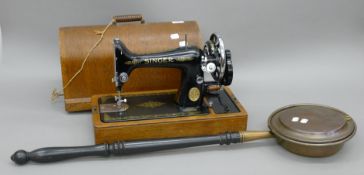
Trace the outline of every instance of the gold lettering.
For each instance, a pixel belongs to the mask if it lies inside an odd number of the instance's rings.
[[[128,62],[125,64],[142,64],[140,63],[147,64],[162,64],[166,63],[181,62],[189,61],[193,60],[193,58],[187,57],[156,57],[154,58],[148,58],[141,60],[133,60],[132,62]]]

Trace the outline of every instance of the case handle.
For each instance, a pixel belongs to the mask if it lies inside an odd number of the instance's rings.
[[[140,14],[132,14],[128,15],[121,15],[113,16],[113,18],[112,18],[114,23],[119,23],[130,22],[134,22],[139,21],[143,24],[145,22],[142,15]]]

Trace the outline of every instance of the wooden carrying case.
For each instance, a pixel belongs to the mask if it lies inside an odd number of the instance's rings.
[[[151,23],[145,23],[141,15],[128,15],[115,18],[115,25],[112,25],[105,33],[102,41],[90,55],[81,72],[64,90],[65,109],[69,112],[91,110],[91,96],[97,94],[115,93],[115,85],[111,81],[114,74],[114,54],[112,42],[113,38],[120,38],[132,52],[139,54],[144,54],[171,50],[181,46],[186,36],[188,45],[202,48],[203,44],[198,24],[194,21],[182,21]],[[100,37],[100,31],[104,31],[105,25],[99,25],[96,26],[63,27],[59,29],[59,40],[63,85],[64,86],[80,68],[85,57],[90,50]],[[142,68],[133,71],[128,82],[123,88],[123,92],[175,89],[179,88],[180,82],[180,70],[169,68]],[[154,76],[144,76],[152,74]]]

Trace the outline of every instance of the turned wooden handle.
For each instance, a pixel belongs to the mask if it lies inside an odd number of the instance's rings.
[[[270,131],[240,131],[239,134],[240,134],[241,142],[253,141],[254,140],[269,138],[272,138],[273,136]]]
[[[133,14],[129,15],[119,15],[115,16],[112,18],[115,23],[130,22],[141,21],[139,22],[144,23],[144,20],[142,15],[140,14]]]
[[[228,145],[232,143],[238,143],[260,139],[269,138],[273,136],[269,131],[253,132],[255,131],[240,131],[242,132],[237,132],[208,136],[176,138],[165,139],[147,140],[124,142],[117,142],[110,144],[102,144],[86,146],[66,147],[49,147],[37,149],[30,152],[19,150],[14,153],[10,158],[17,164],[22,165],[30,161],[41,163],[45,163],[58,161],[87,156],[101,156],[106,157],[112,155],[125,155],[157,151],[198,146],[217,144],[224,145]]]
[[[41,163],[46,163],[53,162],[75,158],[89,156],[101,156],[106,157],[112,155],[125,155],[156,151],[172,149],[183,148],[198,146],[217,144],[224,145],[228,145],[232,143],[239,143],[241,139],[239,133],[238,132],[234,133],[228,133],[217,135],[210,136],[192,137],[179,138],[163,139],[149,140],[139,141],[121,142],[117,142],[110,144],[103,144],[86,146],[66,147],[49,147],[37,149],[29,152],[23,150],[19,150],[14,153],[11,158],[15,163],[21,165],[25,164],[30,161]]]

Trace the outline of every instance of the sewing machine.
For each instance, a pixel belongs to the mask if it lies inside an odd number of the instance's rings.
[[[244,109],[233,95],[230,89],[223,87],[231,84],[233,77],[233,68],[230,50],[225,49],[222,38],[216,34],[212,34],[210,38],[205,44],[204,49],[186,46],[165,52],[140,55],[132,53],[124,44],[121,39],[115,38],[113,42],[115,58],[114,63],[114,69],[115,73],[112,79],[116,88],[116,94],[97,95],[92,98],[96,142],[105,143],[117,140],[127,140],[174,137],[179,136],[190,136],[215,133],[244,129],[246,126],[246,119],[247,115]],[[181,79],[180,88],[171,90],[125,93],[123,91],[123,87],[128,81],[133,71],[144,67],[169,68],[175,68],[181,70]],[[152,74],[144,76],[154,76]],[[170,132],[177,130],[179,132]]]
[[[127,83],[129,75],[131,74],[134,69],[144,67],[171,67],[180,69],[182,72],[182,81],[176,97],[176,102],[180,107],[181,111],[195,111],[202,108],[202,99],[209,90],[208,86],[218,86],[218,89],[225,85],[230,85],[233,77],[233,68],[232,66],[230,50],[225,50],[223,42],[219,36],[212,34],[210,40],[206,42],[204,50],[201,50],[195,47],[187,47],[178,48],[174,50],[165,52],[146,55],[137,55],[130,52],[120,39],[114,39],[115,57],[115,77],[113,78],[118,94],[115,98],[116,103],[114,111],[123,112],[128,110],[127,99],[121,96],[122,88],[125,83]],[[212,81],[207,81],[207,75],[212,75],[213,79]],[[149,77],[154,75],[145,75]]]

